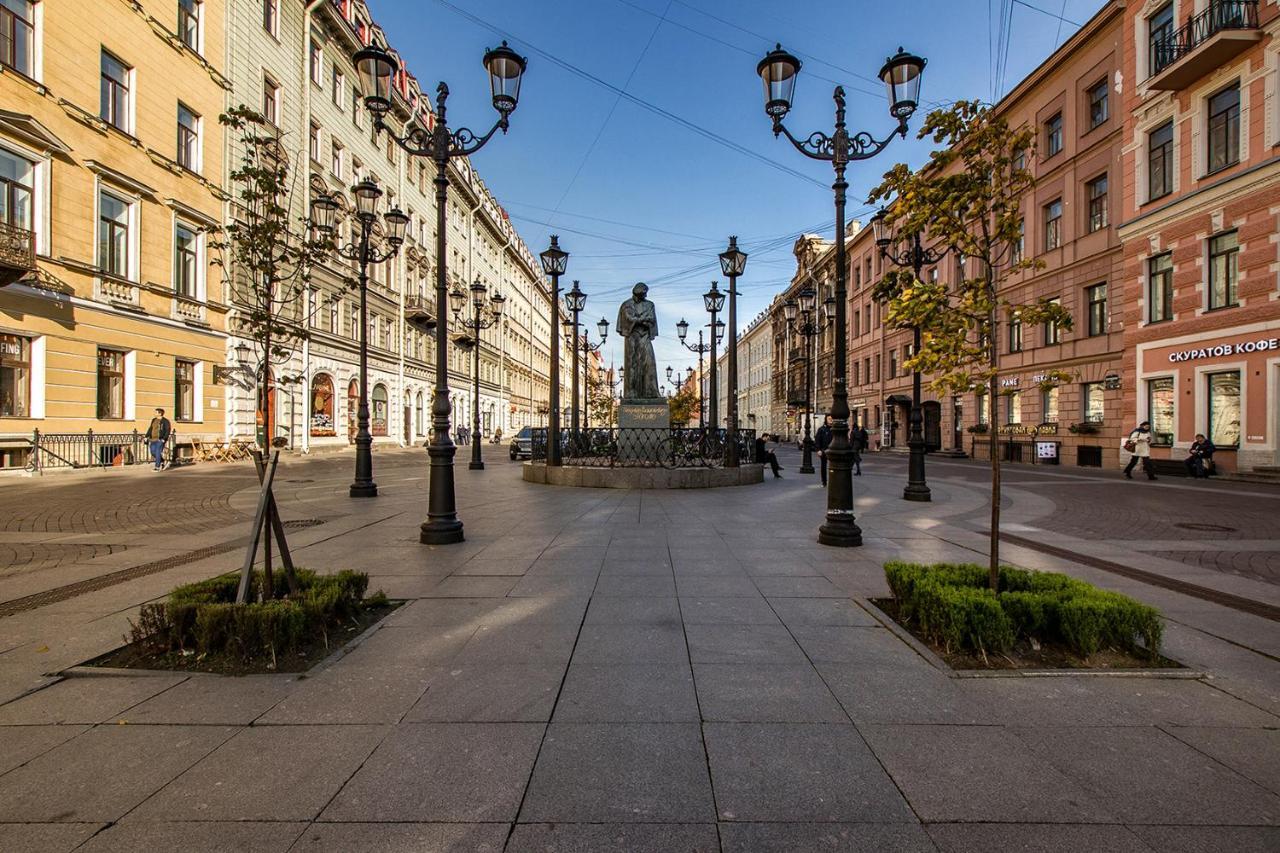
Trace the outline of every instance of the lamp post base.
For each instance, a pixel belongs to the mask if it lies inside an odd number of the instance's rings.
[[[847,516],[835,516],[829,510],[825,524],[820,526],[817,540],[819,544],[835,547],[857,547],[863,545],[862,532],[851,513]]]
[[[463,523],[457,520],[436,522],[432,521],[424,522],[420,527],[420,544],[435,545],[456,544],[464,541]]]
[[[349,496],[353,498],[367,498],[376,497],[378,494],[376,483],[371,482],[369,483],[353,483],[349,488]]]
[[[927,502],[931,502],[931,491],[927,485],[910,483],[904,488],[903,499],[908,501]]]
[[[469,470],[485,470],[485,465],[483,461],[474,461],[474,460],[469,463]]]

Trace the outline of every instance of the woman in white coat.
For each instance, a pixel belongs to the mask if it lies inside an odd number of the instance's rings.
[[[1144,421],[1126,437],[1123,443],[1123,449],[1132,454],[1128,464],[1124,470],[1125,477],[1131,479],[1133,470],[1141,459],[1142,468],[1148,480],[1156,480],[1150,464],[1150,449],[1152,436],[1149,421]]]

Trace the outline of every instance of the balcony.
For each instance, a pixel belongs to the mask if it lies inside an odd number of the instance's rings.
[[[434,312],[434,302],[421,295],[411,295],[405,298],[405,320],[409,325],[417,330],[426,334],[433,334],[438,325]]]
[[[0,221],[0,288],[18,281],[36,271],[34,232]]]
[[[1174,91],[1186,88],[1240,54],[1262,39],[1262,32],[1258,25],[1258,0],[1211,0],[1207,8],[1190,19],[1186,25],[1152,46],[1152,74],[1146,83],[1152,89]]]

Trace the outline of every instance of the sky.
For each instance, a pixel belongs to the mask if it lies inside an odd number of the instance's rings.
[[[635,282],[646,281],[659,314],[659,338],[654,342],[661,380],[668,364],[681,371],[698,359],[679,344],[675,324],[684,317],[695,330],[709,321],[700,296],[721,276],[717,257],[732,233],[750,257],[739,285],[738,326],[744,329],[788,283],[794,271],[793,243],[802,232],[834,237],[832,165],[808,159],[772,132],[755,63],[778,42],[803,62],[787,127],[798,137],[834,129],[833,87],[840,83],[847,91],[849,129],[882,138],[895,127],[877,71],[899,46],[927,58],[919,111],[906,140],[896,139],[878,158],[850,164],[848,217],[867,221],[866,193],[897,161],[916,166],[928,160],[929,142],[914,138],[926,110],[961,98],[992,101],[1009,90],[1104,5],[1104,0],[917,0],[780,3],[761,0],[368,0],[371,11],[426,92],[443,79],[450,86],[449,123],[483,133],[495,120],[481,59],[485,50],[504,39],[529,60],[509,134],[497,136],[472,161],[535,255],[555,232],[570,255],[564,288],[577,279],[588,296],[584,318],[594,341],[600,316],[612,322]],[[611,331],[604,359],[621,365],[621,341]]]

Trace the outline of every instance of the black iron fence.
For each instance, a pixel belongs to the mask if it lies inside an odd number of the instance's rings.
[[[90,468],[149,463],[153,462],[149,443],[143,434],[135,430],[125,433],[102,433],[89,430],[85,433],[43,433],[37,429],[27,441],[30,448],[27,455],[26,469],[39,472],[59,468]],[[183,459],[177,454],[178,438],[176,430],[171,432],[163,450],[163,458],[166,465],[181,463]]]
[[[1152,55],[1153,67],[1151,73],[1156,74],[1168,67],[1216,34],[1225,30],[1258,29],[1258,0],[1210,0],[1209,6],[1190,19],[1187,24],[1153,45]]]
[[[1052,437],[1036,436],[1001,436],[995,441],[1001,461],[1016,463],[1037,464],[1060,464],[1062,442]],[[973,436],[971,440],[970,457],[977,460],[990,460],[992,451],[992,438]]]
[[[581,430],[575,435],[563,429],[560,438],[563,465],[594,467],[708,468],[725,466],[728,453],[728,431],[723,429],[697,428],[590,428]],[[738,453],[740,464],[755,462],[755,430],[738,430]],[[548,431],[544,428],[532,430],[532,460],[545,462],[547,455]]]

